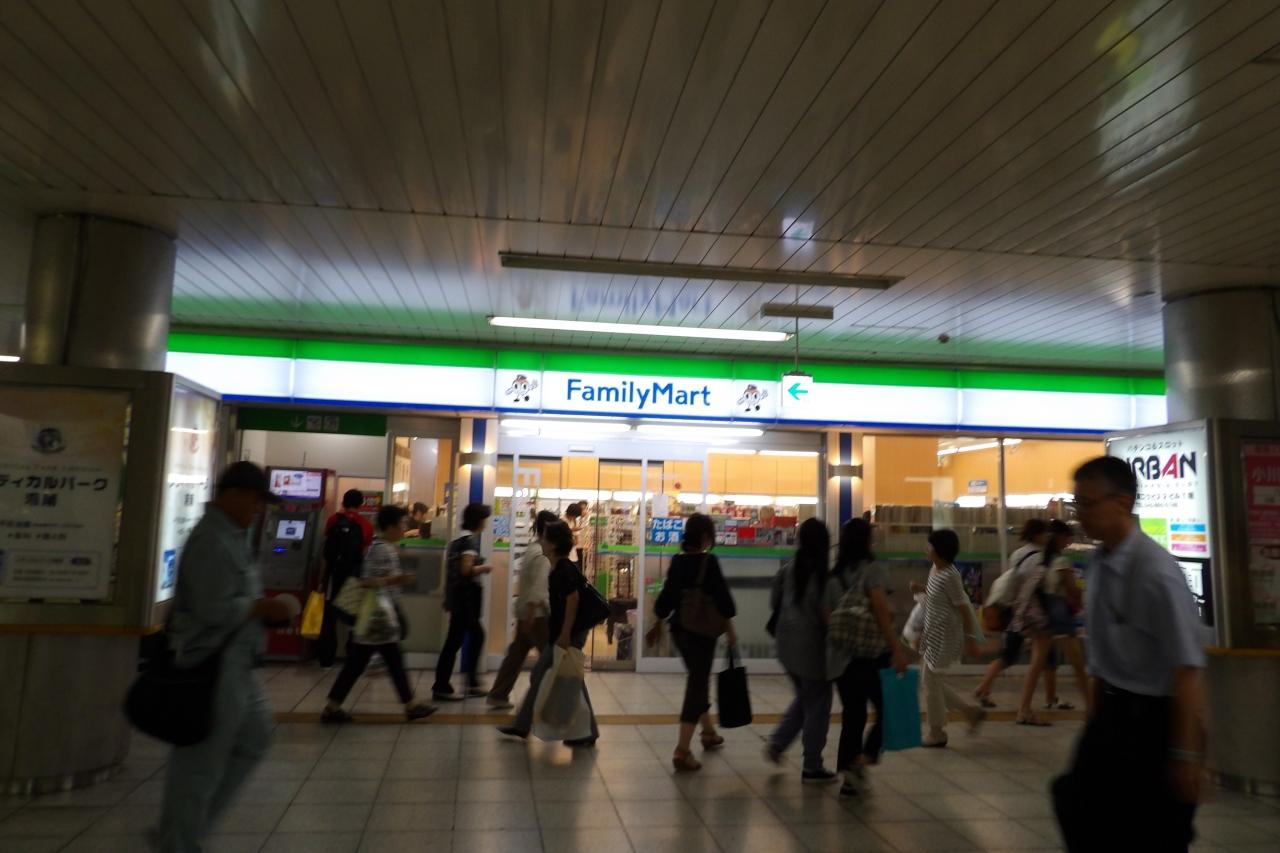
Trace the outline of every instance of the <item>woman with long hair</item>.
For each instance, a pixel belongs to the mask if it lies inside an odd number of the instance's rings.
[[[878,764],[882,747],[884,707],[879,671],[891,665],[900,673],[907,669],[907,659],[893,621],[887,598],[887,577],[884,567],[877,562],[871,546],[872,526],[862,518],[853,518],[841,527],[836,563],[826,584],[823,613],[828,621],[835,610],[855,604],[864,604],[873,615],[882,637],[873,656],[830,641],[827,646],[827,676],[834,681],[842,703],[842,722],[837,767],[845,776],[840,796],[856,796],[865,780],[865,767]],[[875,707],[875,718],[870,730],[866,731],[868,701]]]
[[[1079,610],[1080,590],[1074,569],[1061,553],[1074,537],[1074,533],[1066,523],[1056,519],[1050,523],[1048,540],[1039,563],[1021,584],[1010,629],[1032,641],[1031,663],[1025,677],[1016,722],[1021,725],[1046,726],[1050,724],[1033,714],[1032,703],[1036,680],[1048,664],[1051,651],[1055,643],[1075,671],[1078,687],[1087,704],[1092,698],[1079,641],[1075,633],[1073,610]]]
[[[516,632],[489,692],[487,703],[493,710],[504,710],[514,707],[508,698],[530,650],[542,653],[549,641],[548,630],[549,596],[548,579],[552,565],[539,544],[547,524],[559,520],[554,511],[542,510],[537,513],[533,527],[534,541],[525,551],[521,559],[518,583],[518,593],[513,609],[516,619]]]
[[[838,776],[823,766],[822,753],[826,743],[832,699],[831,684],[827,679],[826,660],[826,623],[823,606],[829,561],[830,537],[826,527],[819,519],[811,518],[801,524],[798,533],[798,548],[794,557],[775,577],[771,594],[771,605],[777,615],[776,630],[777,655],[793,684],[796,695],[765,746],[766,759],[779,764],[783,753],[803,731],[804,760],[802,782],[820,784],[835,781]]]
[[[701,763],[694,758],[690,748],[695,727],[702,726],[701,743],[704,750],[719,749],[724,743],[724,738],[718,734],[710,719],[709,684],[718,638],[704,635],[687,629],[680,621],[680,605],[686,593],[699,589],[711,598],[718,613],[727,620],[726,631],[729,647],[736,646],[737,640],[732,621],[736,607],[716,557],[710,553],[715,541],[714,523],[708,515],[696,513],[687,518],[680,553],[672,558],[665,581],[654,607],[656,621],[645,637],[651,646],[660,640],[663,621],[669,618],[673,640],[683,659],[688,672],[680,722],[678,741],[672,763],[679,773],[701,770]]]

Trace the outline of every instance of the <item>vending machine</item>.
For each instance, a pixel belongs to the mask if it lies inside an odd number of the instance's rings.
[[[320,469],[272,468],[267,471],[271,492],[281,498],[281,502],[270,507],[264,518],[260,542],[260,563],[265,594],[270,597],[286,595],[296,598],[301,611],[311,590],[318,589],[323,566],[324,523],[336,512],[338,500],[335,471]],[[299,619],[295,619],[288,627],[273,629],[268,633],[267,658],[287,660],[305,660],[310,654],[310,643],[299,635]]]

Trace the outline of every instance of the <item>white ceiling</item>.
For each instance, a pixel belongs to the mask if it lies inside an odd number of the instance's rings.
[[[1185,289],[1280,279],[1280,67],[1250,61],[1280,43],[1280,5],[1273,0],[909,2],[778,0],[6,0],[0,4],[0,197],[11,222],[51,209],[87,209],[140,219],[173,230],[179,241],[174,316],[180,325],[547,346],[581,346],[786,357],[791,344],[743,344],[490,329],[488,314],[785,329],[789,321],[758,317],[762,302],[796,298],[835,306],[835,321],[801,321],[801,351],[811,357],[1145,368],[1160,367],[1160,298]],[[498,251],[904,276],[887,292],[704,281],[502,270]],[[0,257],[18,258],[23,228],[0,228]]]

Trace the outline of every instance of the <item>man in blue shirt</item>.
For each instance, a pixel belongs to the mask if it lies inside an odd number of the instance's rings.
[[[1204,637],[1196,605],[1178,565],[1168,552],[1142,532],[1132,514],[1137,494],[1137,478],[1123,459],[1104,457],[1088,462],[1075,472],[1075,501],[1078,517],[1087,535],[1100,542],[1087,581],[1086,610],[1087,648],[1093,680],[1092,713],[1079,743],[1072,770],[1054,782],[1053,791],[1058,820],[1070,851],[1109,850],[1186,851],[1193,836],[1192,823],[1201,788],[1204,741]]]
[[[274,719],[256,668],[264,643],[263,625],[287,622],[296,612],[284,598],[264,598],[259,570],[250,551],[249,532],[268,501],[278,500],[269,493],[267,474],[248,461],[232,464],[220,478],[214,498],[183,548],[169,626],[169,639],[178,666],[190,667],[223,649],[214,697],[213,729],[203,742],[173,749],[168,767],[160,826],[156,840],[162,853],[196,853],[207,830],[222,813],[269,746]]]

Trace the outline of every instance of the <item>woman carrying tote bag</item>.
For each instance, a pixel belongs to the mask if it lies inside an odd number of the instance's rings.
[[[717,559],[710,552],[715,540],[714,524],[706,514],[694,513],[686,522],[680,553],[671,560],[666,579],[655,605],[657,620],[646,636],[649,645],[656,645],[661,636],[663,620],[670,619],[673,640],[685,663],[688,672],[680,722],[678,742],[673,755],[673,765],[678,772],[698,771],[702,766],[690,750],[694,730],[700,722],[702,728],[701,743],[705,750],[721,748],[725,740],[716,731],[709,717],[709,685],[718,636],[726,632],[730,648],[737,646],[737,640],[732,621],[736,608]]]

